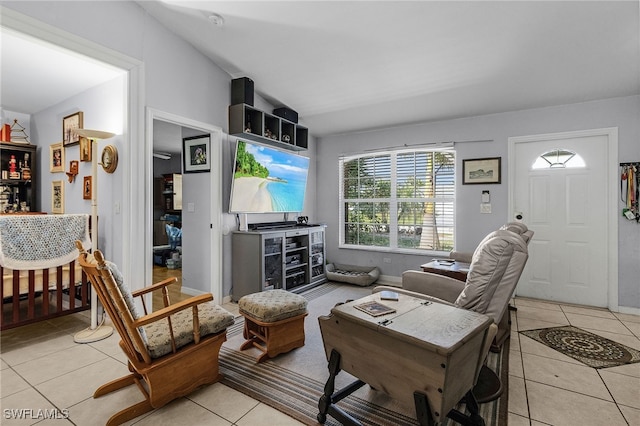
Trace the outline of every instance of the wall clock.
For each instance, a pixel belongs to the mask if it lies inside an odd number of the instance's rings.
[[[117,151],[116,147],[112,145],[108,145],[102,150],[101,160],[101,164],[104,171],[108,173],[112,173],[116,170],[118,162],[118,158]]]

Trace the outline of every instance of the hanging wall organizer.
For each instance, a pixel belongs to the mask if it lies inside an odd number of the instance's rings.
[[[620,163],[620,194],[621,200],[624,204],[621,214],[629,220],[634,220],[640,224],[640,210],[639,206],[640,190],[640,162],[626,162],[624,163]]]

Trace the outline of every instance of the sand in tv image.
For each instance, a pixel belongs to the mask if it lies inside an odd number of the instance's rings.
[[[261,145],[242,141],[237,141],[236,156],[229,212],[244,213],[294,212],[299,212],[303,210],[309,159],[302,156]]]

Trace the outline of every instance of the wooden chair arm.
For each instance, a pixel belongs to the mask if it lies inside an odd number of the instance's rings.
[[[133,322],[134,327],[144,326],[175,314],[176,313],[213,300],[213,296],[210,294],[202,294],[204,295],[195,296],[159,310],[141,317]]]
[[[177,277],[172,277],[153,284],[147,287],[133,291],[131,293],[133,297],[137,297],[160,289],[169,285],[177,282]]]

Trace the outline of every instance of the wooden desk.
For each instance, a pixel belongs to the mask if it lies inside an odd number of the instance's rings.
[[[449,265],[436,260],[431,261],[431,262],[421,265],[421,269],[425,272],[428,272],[446,276],[462,281],[466,281],[467,275],[469,271],[470,264],[456,261]]]
[[[493,320],[485,315],[443,304],[435,303],[401,294],[398,301],[380,300],[380,294],[376,293],[364,298],[334,307],[331,311],[331,315],[318,317],[329,367],[330,375],[319,403],[318,422],[325,423],[327,413],[344,424],[359,424],[355,419],[334,404],[367,383],[374,389],[382,390],[393,398],[416,407],[417,418],[422,425],[440,424],[447,415],[457,421],[462,417],[469,424],[483,424],[482,419],[477,413],[477,404],[471,390],[474,386],[485,357],[482,348]],[[353,307],[368,301],[377,301],[389,307],[396,309],[395,313],[374,317]],[[360,379],[350,385],[334,393],[334,380],[341,369]],[[453,408],[464,396],[472,415],[467,417]]]

